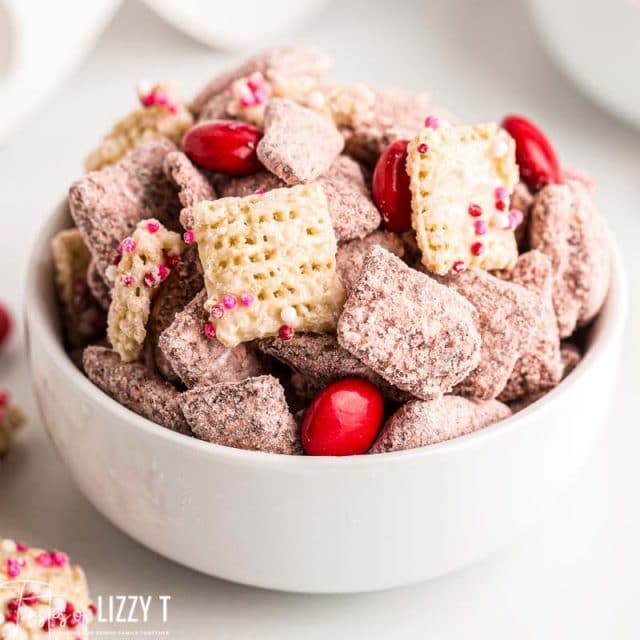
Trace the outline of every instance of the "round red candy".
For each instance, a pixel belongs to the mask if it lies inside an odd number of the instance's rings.
[[[256,155],[256,147],[262,136],[261,132],[251,124],[236,121],[214,120],[197,124],[187,131],[182,142],[183,151],[195,164],[210,171],[233,176],[240,176],[252,174],[260,170],[262,166]]]
[[[11,330],[12,324],[11,318],[7,309],[0,302],[0,347],[5,341],[9,335]]]
[[[409,185],[409,177],[406,170],[408,140],[397,140],[387,147],[379,158],[374,171],[372,187],[373,199],[382,216],[384,226],[390,231],[402,233],[411,229],[411,195]]]
[[[384,413],[384,402],[381,394],[375,386],[363,379],[353,377],[340,380],[329,385],[316,396],[306,411],[302,425],[301,436],[303,448],[308,455],[323,456],[346,456],[366,453],[372,445],[382,424]]]
[[[561,182],[561,169],[555,150],[543,132],[534,124],[522,116],[512,115],[503,118],[502,127],[514,138],[516,145],[516,161],[519,167],[521,179],[534,191],[540,190],[547,185]]]

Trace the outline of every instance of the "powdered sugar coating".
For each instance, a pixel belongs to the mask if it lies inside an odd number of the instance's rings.
[[[504,388],[518,359],[531,348],[534,337],[530,329],[535,325],[542,313],[542,302],[539,296],[519,285],[503,281],[482,270],[470,270],[461,274],[449,277],[445,280],[449,286],[467,299],[477,310],[476,322],[482,341],[482,345],[479,365],[455,389],[455,394],[486,400],[497,397]]]
[[[226,383],[196,388],[182,394],[180,403],[195,436],[202,440],[216,444],[249,450],[283,454],[301,454],[302,449],[298,434],[298,428],[285,400],[284,390],[276,378],[269,375],[249,378],[237,383]]]
[[[574,371],[582,359],[582,352],[578,346],[570,342],[565,341],[561,344],[560,351],[561,360],[562,362],[563,372],[562,379],[566,378],[570,373]]]
[[[289,185],[311,182],[326,172],[344,147],[344,140],[332,122],[325,117],[286,98],[270,100],[265,110],[264,135],[257,146],[257,157],[267,169]]]
[[[446,396],[429,401],[413,400],[404,405],[388,419],[369,453],[380,453],[403,450],[427,446],[462,436],[471,433],[510,416],[512,412],[509,407],[496,400],[480,402],[457,396]]]
[[[261,191],[265,193],[274,189],[286,187],[286,183],[270,172],[265,170],[253,174],[236,178],[232,178],[221,187],[220,192],[220,197],[243,197],[254,194]]]
[[[194,166],[188,157],[180,151],[168,153],[164,160],[164,170],[167,177],[176,185],[180,202],[183,208],[180,214],[180,220],[185,228],[191,228],[189,213],[190,207],[203,200],[214,200],[217,196],[214,188],[206,174]]]
[[[350,241],[339,246],[336,256],[336,271],[345,289],[348,294],[359,277],[363,266],[365,257],[370,247],[376,245],[381,246],[398,257],[403,257],[405,249],[402,239],[394,233],[386,231],[375,231],[364,238]]]
[[[341,346],[367,365],[391,384],[422,399],[429,399],[448,392],[477,366],[480,355],[480,337],[475,327],[473,306],[456,293],[427,276],[411,269],[398,258],[383,248],[373,245],[365,259],[360,278],[353,287],[338,323],[338,339]]]
[[[169,222],[176,208],[177,200],[173,185],[165,176],[163,166],[165,156],[177,148],[168,140],[160,140],[140,147],[128,154],[116,164],[96,172],[91,172],[72,184],[69,191],[69,202],[71,214],[103,276],[110,265],[120,241],[132,232],[139,221],[146,218],[156,218],[165,225]]]
[[[295,388],[302,396],[312,397],[329,384],[342,378],[352,376],[363,378],[376,386],[388,398],[394,400],[406,399],[409,394],[396,389],[363,363],[339,345],[337,338],[334,334],[307,334],[301,333],[286,341],[279,338],[270,338],[259,340],[257,346],[263,352],[276,358],[291,368],[297,376],[291,379]]]
[[[119,403],[136,413],[174,431],[189,435],[190,431],[178,402],[180,394],[174,387],[142,364],[123,362],[117,353],[104,347],[90,346],[83,351],[83,368],[88,378],[101,389]]]
[[[584,326],[593,319],[603,305],[609,286],[611,261],[608,226],[594,204],[590,194],[580,182],[569,181],[565,184],[547,186],[536,195],[532,209],[530,227],[530,248],[541,250],[551,259],[554,275],[554,305],[561,339],[570,336],[577,327]]]
[[[530,251],[520,256],[514,268],[509,272],[500,275],[507,280],[538,294],[542,303],[542,313],[528,329],[533,336],[530,349],[518,359],[504,389],[499,395],[499,399],[504,402],[510,402],[519,397],[549,390],[556,386],[562,378],[563,368],[560,355],[560,342],[553,304],[553,276],[550,259],[539,251]]]
[[[248,347],[242,344],[232,349],[225,348],[220,342],[205,335],[203,328],[208,320],[208,315],[204,309],[207,296],[206,290],[202,289],[181,311],[176,314],[172,323],[160,336],[159,347],[172,369],[188,388],[226,382],[236,382],[262,373],[262,367]]]

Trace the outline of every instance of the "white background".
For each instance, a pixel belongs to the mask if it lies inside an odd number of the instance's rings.
[[[161,624],[158,600],[153,606],[154,620],[146,625],[97,624],[93,632],[148,630],[168,631],[170,639],[233,638],[414,638],[538,638],[640,638],[640,522],[637,493],[640,486],[640,435],[638,421],[639,298],[635,275],[640,268],[640,135],[588,103],[555,68],[540,46],[523,5],[505,0],[434,2],[390,2],[355,0],[335,3],[290,41],[325,46],[337,62],[336,78],[427,90],[464,120],[498,119],[507,112],[523,112],[544,126],[558,149],[565,165],[589,171],[598,180],[597,200],[613,227],[626,258],[632,290],[631,317],[618,397],[605,437],[579,483],[551,509],[544,521],[507,549],[470,568],[428,583],[384,593],[338,597],[291,596],[232,585],[185,570],[141,548],[114,529],[78,493],[46,439],[31,397],[23,347],[16,336],[0,364],[0,386],[8,386],[30,415],[30,424],[0,471],[0,534],[70,551],[73,560],[86,567],[94,597],[112,594],[171,594],[168,624]],[[115,119],[132,107],[137,80],[175,78],[187,95],[211,75],[235,59],[197,45],[158,20],[147,8],[129,2],[72,79],[43,109],[0,147],[0,297],[16,310],[21,308],[23,275],[29,249],[40,224],[80,171],[83,157]]]

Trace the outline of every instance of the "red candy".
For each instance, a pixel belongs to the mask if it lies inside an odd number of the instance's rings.
[[[519,166],[521,178],[532,190],[536,191],[549,184],[561,182],[561,169],[555,151],[544,133],[533,123],[521,116],[511,115],[503,119],[502,126],[514,139],[516,144],[516,161]]]
[[[329,385],[316,396],[306,411],[302,425],[301,438],[304,450],[309,455],[341,456],[363,454],[367,452],[374,442],[382,423],[384,415],[384,402],[381,394],[375,386],[360,378],[351,377],[340,380]]]
[[[10,333],[12,325],[11,318],[7,309],[0,303],[0,347],[8,337]]]
[[[397,140],[387,147],[378,160],[374,171],[372,187],[373,199],[382,216],[384,226],[389,230],[395,232],[405,232],[411,228],[411,195],[409,185],[409,177],[406,170],[407,150],[408,140]]]
[[[251,124],[233,121],[215,120],[201,123],[188,130],[183,139],[182,143],[183,151],[194,163],[208,170],[232,176],[241,176],[255,173],[263,168],[256,154],[256,147],[262,136],[261,132]]]

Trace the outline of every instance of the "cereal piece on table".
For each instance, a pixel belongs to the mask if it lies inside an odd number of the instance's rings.
[[[370,247],[376,245],[381,246],[400,258],[404,257],[405,247],[401,237],[392,232],[379,230],[372,233],[364,238],[347,242],[339,246],[336,256],[336,271],[347,293],[350,292],[360,275],[365,257]]]
[[[91,257],[79,231],[75,228],[58,232],[51,242],[51,248],[57,294],[62,308],[63,327],[66,338],[71,347],[84,346],[103,331],[105,324],[104,312],[98,306],[92,296],[87,283],[87,272]]]
[[[307,77],[315,79],[321,78],[330,67],[330,59],[325,53],[318,49],[297,47],[280,47],[266,50],[251,58],[237,67],[221,74],[211,80],[197,95],[191,103],[191,110],[197,117],[202,110],[214,97],[228,89],[234,81],[257,72],[261,74],[269,81],[277,79],[281,76],[294,77]]]
[[[285,400],[284,390],[276,378],[269,375],[249,378],[241,382],[217,384],[205,387],[198,387],[182,394],[180,401],[184,414],[196,437],[207,442],[242,449],[284,454],[301,454],[302,449],[298,434],[298,428]]]
[[[345,155],[340,155],[332,164],[328,171],[318,178],[317,182],[323,187],[327,198],[332,223],[338,242],[363,238],[380,226],[381,218],[378,210],[372,200],[370,192],[365,183],[361,168],[357,162]]]
[[[0,388],[0,459],[6,455],[16,432],[22,427],[25,422],[25,417],[21,409],[16,405],[11,403],[8,394]],[[0,613],[2,612],[0,607]]]
[[[522,286],[539,295],[542,305],[542,313],[535,323],[528,328],[533,337],[530,348],[519,357],[505,387],[497,398],[504,402],[509,402],[519,397],[549,390],[557,385],[561,379],[563,370],[560,354],[560,342],[553,304],[553,276],[550,259],[539,251],[530,251],[520,256],[514,268],[500,276],[511,282]]]
[[[150,311],[151,300],[156,288],[162,284],[170,274],[173,261],[179,258],[183,246],[179,234],[169,231],[155,219],[139,221],[133,234],[122,241],[119,248],[121,258],[117,266],[113,266],[108,275],[113,282],[112,299],[109,309],[107,334],[110,342],[123,361],[129,362],[135,360],[139,357],[147,332],[146,327]]]
[[[427,126],[409,143],[407,163],[412,197],[412,222],[422,254],[423,265],[430,271],[439,275],[461,271],[466,268],[499,269],[512,267],[518,255],[514,232],[519,220],[508,210],[509,196],[518,181],[518,170],[515,160],[515,142],[506,132],[490,124],[457,127]]]
[[[396,139],[412,139],[423,126],[425,119],[428,115],[438,116],[443,120],[450,117],[444,111],[434,106],[430,96],[424,92],[418,94],[390,89],[371,88],[373,95],[373,105],[367,118],[361,118],[347,126],[347,153],[370,166],[374,166],[381,152]]]
[[[44,640],[49,638],[57,640],[86,640],[89,636],[89,626],[93,621],[96,610],[90,599],[88,587],[84,571],[79,566],[71,564],[68,555],[61,551],[30,548],[22,542],[0,537],[0,621],[0,637],[4,640]]]
[[[394,400],[406,400],[409,394],[396,389],[363,363],[340,346],[334,334],[296,334],[289,341],[278,338],[268,338],[258,341],[257,347],[263,352],[276,358],[291,368],[297,375],[293,386],[303,397],[312,397],[329,384],[342,378],[353,376],[362,378],[372,383],[388,398]]]
[[[565,341],[561,343],[560,352],[563,370],[562,379],[566,378],[578,365],[582,358],[582,353],[578,346],[572,343]]]
[[[476,431],[506,418],[512,413],[509,407],[496,400],[480,402],[457,396],[444,396],[430,401],[413,400],[405,404],[387,420],[369,453],[381,453],[422,447],[453,439]]]
[[[176,314],[173,322],[160,336],[159,347],[172,369],[188,388],[228,382],[238,382],[249,377],[259,375],[263,372],[260,363],[250,350],[243,343],[229,350],[218,341],[206,335],[208,315],[204,308],[207,297],[206,290],[202,289],[185,308]]]
[[[172,270],[168,278],[158,290],[152,302],[147,327],[146,344],[150,344],[153,349],[153,354],[156,367],[163,377],[172,382],[179,382],[180,378],[176,375],[159,346],[159,340],[162,332],[172,324],[177,313],[183,309],[204,286],[204,277],[196,245],[191,245],[186,248],[180,257],[180,262]]]
[[[220,197],[243,197],[254,194],[265,193],[277,188],[282,188],[288,186],[281,179],[268,171],[264,170],[250,175],[244,176],[231,179],[222,186],[220,192]]]
[[[327,198],[332,225],[338,242],[342,242],[363,237],[380,226],[380,214],[372,201],[369,190],[365,183],[360,166],[348,156],[340,155],[333,163],[327,172],[315,181],[323,187]],[[230,180],[221,190],[221,196],[242,197],[256,193],[262,193],[287,186],[282,180],[268,171],[262,171],[255,174]]]
[[[100,273],[95,260],[91,258],[86,275],[87,285],[91,294],[93,297],[103,310],[107,311],[111,301],[111,292],[109,284],[108,284]]]
[[[148,105],[143,104],[114,125],[113,129],[101,141],[100,146],[89,155],[85,164],[87,171],[95,171],[116,163],[129,152],[145,144],[155,140],[167,139],[179,146],[185,132],[193,125],[193,117],[187,108],[177,97],[169,85],[156,85],[146,97],[141,97],[141,101],[149,101]],[[163,105],[153,100],[154,90],[159,97],[163,95],[166,101]]]
[[[174,183],[179,190],[178,194],[180,202],[183,208],[180,215],[181,222],[185,228],[190,228],[190,208],[198,202],[205,200],[215,200],[217,196],[214,188],[208,178],[202,171],[195,167],[188,157],[183,152],[178,151],[167,154],[164,160],[164,168],[166,176]]]
[[[205,283],[209,298],[207,305],[218,341],[230,348],[246,341],[278,334],[282,329],[315,332],[334,331],[344,298],[344,291],[335,271],[336,240],[331,225],[324,192],[318,184],[311,184],[276,190],[243,198],[226,198],[200,203],[193,208],[194,234],[205,275]]]
[[[482,270],[474,269],[445,279],[447,284],[470,302],[477,309],[476,323],[482,342],[479,365],[455,388],[455,394],[486,400],[497,397],[504,388],[519,358],[530,351],[536,334],[534,330],[543,313],[542,299],[537,293],[530,291],[519,285],[504,281]]]
[[[257,157],[267,169],[290,185],[311,182],[326,172],[344,147],[344,139],[332,122],[325,117],[288,99],[275,99],[269,102],[265,110],[264,135],[257,146]]]
[[[371,246],[365,260],[360,277],[353,287],[339,320],[337,332],[340,345],[393,385],[422,399],[429,399],[448,392],[477,366],[480,353],[480,338],[475,326],[475,309],[460,295],[429,277],[410,268],[394,255],[379,246]]]
[[[578,182],[570,181],[563,185],[551,184],[536,194],[532,209],[529,233],[530,246],[543,252],[551,259],[554,275],[554,306],[561,339],[570,336],[576,328],[588,324],[602,308],[609,286],[611,259],[608,227],[592,200],[590,193]]]
[[[103,391],[119,403],[136,413],[166,428],[188,435],[190,431],[179,404],[179,392],[170,384],[142,364],[123,362],[117,353],[104,347],[90,346],[83,351],[83,368],[88,378]]]
[[[130,153],[116,164],[97,172],[91,172],[71,185],[69,192],[69,203],[72,216],[89,250],[96,261],[99,271],[103,276],[116,255],[116,251],[120,241],[132,232],[140,220],[147,218],[156,218],[165,225],[169,222],[177,202],[174,186],[164,173],[163,167],[164,157],[170,152],[175,150],[175,145],[168,140],[160,140],[140,147]]]

